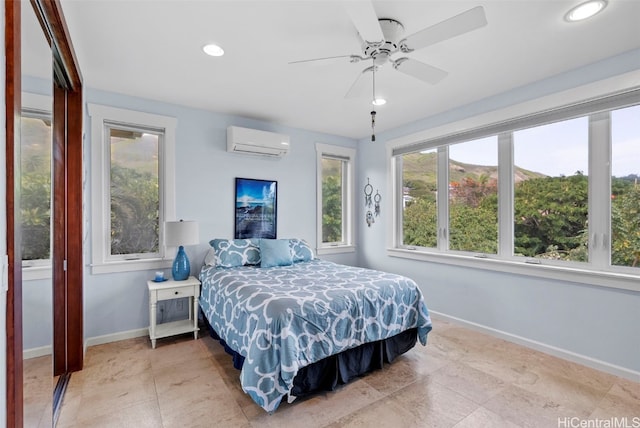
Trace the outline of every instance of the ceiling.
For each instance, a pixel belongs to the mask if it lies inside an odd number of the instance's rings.
[[[342,2],[305,0],[291,1],[193,1],[61,0],[62,5],[86,87],[125,94],[353,138],[366,138],[370,133],[371,93],[359,98],[345,98],[345,94],[368,63],[350,63],[348,58],[295,64],[290,61],[341,55],[361,54],[360,40]],[[388,63],[376,73],[376,92],[388,100],[386,105],[377,107],[376,133],[387,130],[640,47],[640,0],[610,0],[608,7],[599,15],[584,22],[568,23],[562,19],[566,12],[581,1],[550,0],[414,1],[372,1],[377,17],[399,20],[409,35],[479,5],[483,6],[488,24],[481,28],[415,51],[407,56],[448,71],[448,76],[437,84],[430,85],[395,70]],[[225,48],[225,55],[217,58],[206,56],[200,48],[210,41]]]

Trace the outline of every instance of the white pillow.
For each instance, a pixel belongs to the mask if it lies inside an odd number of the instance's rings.
[[[204,263],[207,266],[216,266],[216,256],[214,248],[210,247],[208,251],[205,256]]]

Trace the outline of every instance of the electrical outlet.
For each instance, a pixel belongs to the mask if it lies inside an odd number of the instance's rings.
[[[179,311],[183,311],[184,309],[184,299],[177,299],[176,304],[176,310]]]

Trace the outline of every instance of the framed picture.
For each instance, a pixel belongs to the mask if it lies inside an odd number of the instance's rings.
[[[277,234],[277,181],[249,179],[245,178],[235,178],[235,239],[256,238],[266,238],[275,239]]]

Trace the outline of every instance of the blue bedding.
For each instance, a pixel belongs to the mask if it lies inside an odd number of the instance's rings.
[[[413,280],[399,275],[367,269],[341,265],[318,259],[314,259],[288,266],[264,268],[249,266],[229,268],[203,267],[200,276],[202,287],[199,303],[211,326],[228,345],[245,358],[240,377],[243,389],[256,403],[269,412],[275,410],[284,396],[289,393],[295,376],[299,369],[327,357],[368,342],[386,339],[410,328],[417,328],[419,341],[425,346],[431,326],[431,321],[420,290]]]

